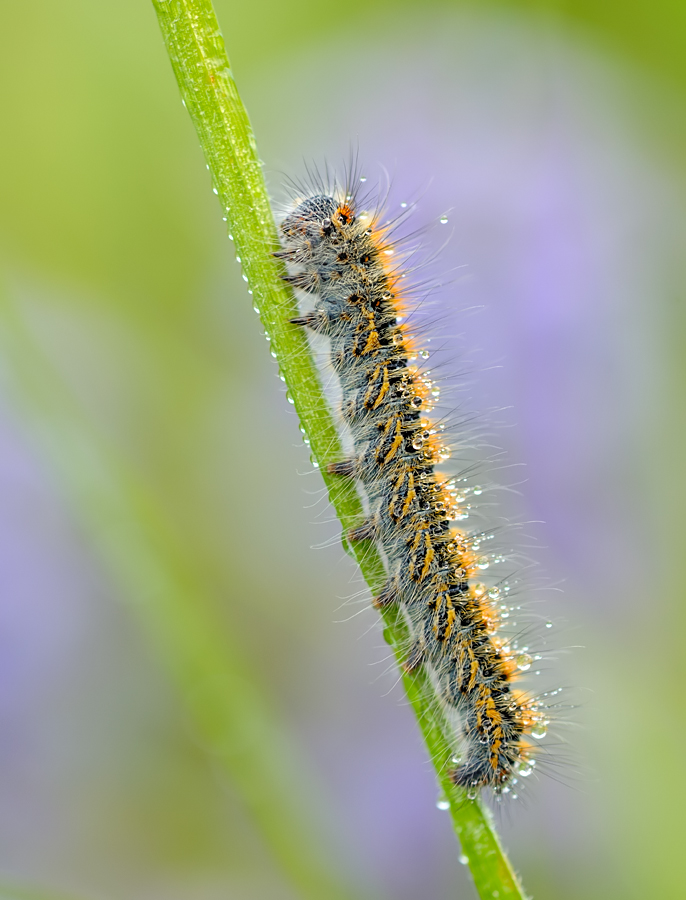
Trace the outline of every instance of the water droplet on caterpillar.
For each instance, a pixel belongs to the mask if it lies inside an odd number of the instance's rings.
[[[530,732],[531,736],[536,739],[539,740],[545,737],[547,733],[547,725],[542,721],[534,724]]]
[[[516,658],[516,665],[521,671],[525,671],[529,669],[533,661],[533,657],[529,654],[524,652],[519,654]]]
[[[440,794],[436,802],[436,808],[443,811],[450,809],[450,804],[444,794]]]
[[[444,215],[440,217],[439,222],[442,224],[447,224],[449,220],[447,216],[445,215]]]

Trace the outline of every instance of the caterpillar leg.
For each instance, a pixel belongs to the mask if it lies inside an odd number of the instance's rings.
[[[418,639],[413,645],[407,658],[402,666],[405,673],[410,674],[421,666],[425,658],[425,649],[422,643]]]
[[[357,459],[347,459],[332,463],[326,466],[328,474],[352,477],[355,473],[357,466]]]
[[[370,518],[366,520],[358,526],[349,530],[348,533],[348,540],[353,541],[372,540],[376,535],[376,525],[375,520]]]
[[[320,334],[324,334],[328,331],[329,323],[327,316],[323,311],[314,311],[301,316],[295,317],[289,320],[290,324],[303,327],[307,327]]]
[[[384,586],[379,595],[372,600],[372,605],[377,609],[381,609],[398,601],[399,597],[396,581],[395,579],[390,579]]]

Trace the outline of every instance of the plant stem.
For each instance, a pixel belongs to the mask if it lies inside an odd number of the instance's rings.
[[[249,120],[234,81],[211,0],[152,0],[184,102],[195,127],[252,295],[304,430],[309,439],[314,461],[320,469],[344,532],[364,517],[361,501],[352,482],[326,474],[326,464],[343,456],[336,427],[321,387],[319,376],[303,331],[287,323],[298,311],[292,292],[279,280],[280,269],[270,254],[278,245],[277,234]],[[523,891],[499,843],[488,814],[479,800],[469,800],[464,791],[453,785],[447,775],[452,752],[436,711],[433,690],[425,673],[420,670],[411,675],[403,674],[404,686],[419,723],[442,790],[450,808],[454,828],[470,866],[480,897],[524,898]],[[386,577],[382,561],[372,542],[362,542],[351,548],[372,592],[377,593]],[[407,626],[396,609],[383,610],[384,634],[400,663],[410,641]]]

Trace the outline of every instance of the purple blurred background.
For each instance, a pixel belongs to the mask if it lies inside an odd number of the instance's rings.
[[[429,6],[386,19],[379,13],[280,45],[268,59],[246,29],[242,45],[224,30],[274,195],[281,197],[283,174],[301,176],[306,161],[345,161],[352,143],[370,183],[390,175],[389,211],[418,198],[409,228],[426,226],[429,253],[452,235],[430,275],[446,282],[427,305],[448,372],[467,368],[465,403],[479,413],[509,465],[496,476],[518,490],[503,496],[502,515],[527,524],[541,572],[531,579],[563,589],[535,591],[553,627],[554,684],[571,685],[576,709],[564,734],[572,761],[560,780],[540,777],[520,803],[499,810],[504,839],[529,891],[538,898],[678,896],[679,799],[683,796],[679,679],[681,600],[672,486],[681,481],[676,423],[683,400],[671,377],[670,312],[683,264],[684,196],[682,175],[639,113],[636,84],[658,119],[669,120],[670,94],[559,21],[499,9],[465,12]],[[361,587],[328,512],[228,245],[191,128],[184,119],[153,18],[126,2],[118,13],[67,7],[63,22],[46,18],[28,88],[16,87],[15,130],[23,121],[23,89],[45,119],[45,165],[33,167],[8,151],[18,185],[6,187],[8,290],[94,423],[157,496],[179,539],[205,560],[224,614],[322,790],[310,799],[327,813],[341,866],[373,896],[411,900],[472,895],[410,713],[390,673],[375,614],[349,598]],[[51,464],[50,447],[33,437],[6,363],[0,411],[1,760],[0,867],[8,879],[45,884],[93,898],[277,898],[293,897],[232,790],[202,750],[167,676],[144,639]],[[268,632],[254,628],[255,609],[270,607]],[[332,50],[345,49],[345,71],[331,67]],[[55,78],[41,107],[39,80]],[[72,55],[51,49],[56,34]]]

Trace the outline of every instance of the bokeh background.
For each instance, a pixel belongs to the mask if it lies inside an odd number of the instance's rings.
[[[271,856],[233,784],[204,748],[162,657],[121,585],[116,563],[99,552],[103,522],[63,476],[82,462],[60,452],[60,408],[41,412],[32,391],[27,339],[82,413],[90,433],[151,498],[174,541],[201,571],[230,646],[240,646],[250,676],[267,696],[308,777],[301,800],[321,816],[336,866],[369,898],[473,897],[411,715],[389,678],[375,616],[347,600],[360,586],[340,543],[229,244],[194,132],[181,103],[150,3],[34,2],[5,9],[0,43],[3,95],[1,163],[2,302],[26,331],[3,334],[0,391],[0,870],[6,883],[32,885],[83,898],[279,900],[298,896]],[[674,1],[458,3],[216,1],[216,7],[273,195],[310,160],[338,163],[356,146],[369,180],[391,173],[390,205],[419,198],[414,220],[434,250],[451,234],[440,263],[452,275],[437,297],[444,334],[456,335],[456,354],[469,356],[469,405],[500,423],[496,440],[516,469],[512,517],[532,524],[544,583],[562,589],[539,592],[554,628],[556,678],[575,692],[568,767],[558,779],[541,777],[522,800],[499,814],[504,839],[529,891],[538,899],[683,897],[684,719],[684,385],[686,229],[686,7]],[[450,228],[431,227],[446,213]]]

